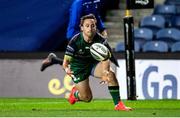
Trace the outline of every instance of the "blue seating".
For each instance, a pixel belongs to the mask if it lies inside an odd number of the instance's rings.
[[[116,45],[115,50],[115,52],[124,52],[125,50],[125,46],[124,42],[120,42]],[[134,50],[135,52],[139,52],[141,48],[140,44],[139,43],[135,41],[134,44]]]
[[[159,40],[167,42],[169,46],[173,45],[171,44],[178,41],[180,41],[180,31],[178,29],[174,28],[164,28],[166,29],[162,29],[157,32],[156,36],[156,40]]]
[[[165,20],[163,16],[159,15],[153,15],[149,16],[146,16],[142,19],[141,19],[140,23],[140,27],[143,28],[148,28],[152,30],[153,34],[154,37],[156,33],[156,32],[161,29],[165,27]]]
[[[175,42],[177,43],[172,44],[171,48],[171,52],[180,52],[180,42]]]
[[[176,16],[174,16],[171,21],[172,27],[176,28],[180,30],[180,15]]]
[[[140,45],[142,45],[147,41],[149,41],[153,39],[153,34],[152,30],[151,30],[147,28],[138,28],[134,30],[134,39],[135,41],[140,43]]]
[[[125,47],[124,42],[120,42],[116,45],[115,50],[115,52],[121,52],[125,51]]]
[[[180,5],[178,6],[176,6],[176,15],[180,15]]]
[[[180,0],[165,0],[164,4],[176,5],[180,5]]]
[[[180,0],[165,0],[164,4],[169,5],[175,5],[176,7],[176,15],[180,15]]]
[[[168,48],[169,50],[168,45],[166,42],[160,41],[148,41],[150,42],[146,42],[142,47],[142,51],[145,52],[168,52]]]
[[[165,19],[166,27],[171,27],[171,21],[172,17],[176,14],[176,6],[174,5],[167,5],[159,4],[155,6],[153,13],[155,15],[162,15]]]

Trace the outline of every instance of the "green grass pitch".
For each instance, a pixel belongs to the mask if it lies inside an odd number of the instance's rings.
[[[0,117],[180,117],[180,100],[141,100],[131,101],[123,100],[126,105],[131,107],[135,109],[134,110],[129,112],[125,111],[113,111],[114,107],[111,99],[95,99],[89,103],[79,102],[73,105],[69,104],[66,99],[48,98],[0,98]]]

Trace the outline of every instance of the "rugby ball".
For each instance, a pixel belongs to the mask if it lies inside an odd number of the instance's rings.
[[[95,43],[91,45],[90,48],[90,52],[92,56],[95,60],[102,61],[103,61],[109,58],[110,56],[110,52],[108,48],[104,45],[100,43]]]

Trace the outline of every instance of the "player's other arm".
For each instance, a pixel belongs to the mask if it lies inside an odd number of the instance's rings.
[[[76,37],[79,35],[77,35],[72,38],[67,46],[64,57],[62,67],[63,65],[63,68],[67,74],[71,76],[73,73],[73,71],[71,71],[70,67],[72,60],[73,59],[76,48],[76,42],[75,44],[76,40]]]
[[[70,68],[70,63],[72,59],[72,57],[68,55],[65,55],[64,57],[63,64],[63,68],[68,75],[72,75],[73,73]]]

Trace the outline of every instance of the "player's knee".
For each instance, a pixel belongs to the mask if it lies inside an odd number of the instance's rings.
[[[92,96],[91,96],[87,98],[86,102],[90,102],[92,100]]]
[[[81,98],[84,102],[90,102],[92,99],[92,95],[82,95]]]

